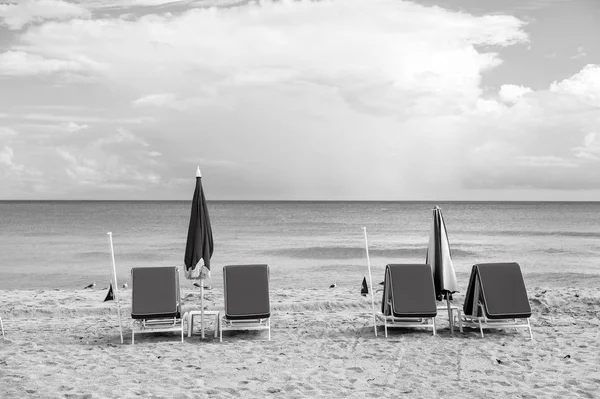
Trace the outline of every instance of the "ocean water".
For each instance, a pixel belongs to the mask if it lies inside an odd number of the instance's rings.
[[[219,285],[223,264],[269,263],[273,283],[282,287],[321,286],[334,280],[359,282],[366,273],[363,226],[367,228],[370,258],[376,278],[382,277],[385,263],[424,262],[434,204],[442,208],[448,232],[456,271],[467,278],[473,264],[484,262],[517,261],[525,273],[577,273],[600,274],[600,203],[546,202],[542,203],[520,202],[254,202],[208,201],[215,244],[212,260],[213,280]],[[111,268],[110,250],[107,232],[112,232],[119,281],[128,281],[131,267],[140,266],[176,265],[182,268],[191,201],[0,201],[0,289],[53,288],[80,288],[92,280],[107,286]]]

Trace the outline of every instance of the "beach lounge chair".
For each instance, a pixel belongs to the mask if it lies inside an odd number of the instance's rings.
[[[268,339],[271,340],[270,319],[269,274],[268,264],[258,264],[256,265],[229,265],[223,267],[224,293],[224,302],[225,310],[219,319],[219,327],[220,341],[222,341],[223,331],[234,330],[268,330]]]
[[[484,328],[527,328],[531,339],[533,339],[529,318],[532,314],[520,266],[516,263],[487,263],[473,265],[463,309],[463,326],[479,328],[482,336]]]
[[[434,336],[436,332],[435,317],[437,313],[437,309],[434,284],[430,264],[388,264],[386,267],[381,312],[376,313],[376,319],[383,322],[386,338],[388,328],[405,327],[419,327],[432,328]]]
[[[181,318],[181,305],[178,267],[142,267],[132,268],[132,304],[131,309],[132,321],[132,345],[136,333],[168,332],[172,331],[181,333],[181,339],[183,343],[184,333],[183,324]]]

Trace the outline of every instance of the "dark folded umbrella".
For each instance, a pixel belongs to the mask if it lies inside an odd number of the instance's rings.
[[[362,282],[361,289],[361,295],[366,296],[368,293],[368,288],[366,280],[366,277],[364,277]]]
[[[185,276],[189,279],[196,279],[200,278],[204,271],[202,270],[203,266],[207,271],[210,270],[210,261],[214,248],[212,232],[207,206],[202,186],[200,170],[198,166],[196,177],[196,185],[193,198],[187,239],[184,262],[186,271]]]
[[[113,300],[115,299],[113,289],[112,284],[111,282],[109,289],[105,298],[103,302],[110,301],[108,300]]]

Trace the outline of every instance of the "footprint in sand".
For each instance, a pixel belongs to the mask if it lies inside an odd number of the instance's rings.
[[[347,370],[356,372],[357,373],[363,373],[364,371],[364,369],[360,367],[349,367],[351,368],[347,368]]]

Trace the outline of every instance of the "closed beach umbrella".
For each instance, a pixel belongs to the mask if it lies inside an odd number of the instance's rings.
[[[202,186],[200,169],[198,167],[196,175],[196,184],[193,198],[184,260],[185,264],[185,276],[189,279],[202,279],[207,275],[210,270],[210,261],[214,248],[212,232],[206,201]]]
[[[426,259],[426,263],[430,265],[432,269],[436,295],[438,302],[446,298],[451,329],[453,333],[453,321],[450,306],[450,302],[453,293],[458,292],[458,288],[455,271],[453,265],[447,232],[444,220],[440,208],[436,206],[433,210],[433,225],[431,229]]]
[[[202,338],[204,338],[204,308],[203,304],[204,282],[204,278],[209,276],[210,268],[210,260],[214,249],[212,231],[206,201],[203,190],[201,179],[202,175],[198,166],[196,177],[196,185],[193,198],[184,260],[185,266],[185,275],[187,279],[200,279],[201,297],[201,312]]]

